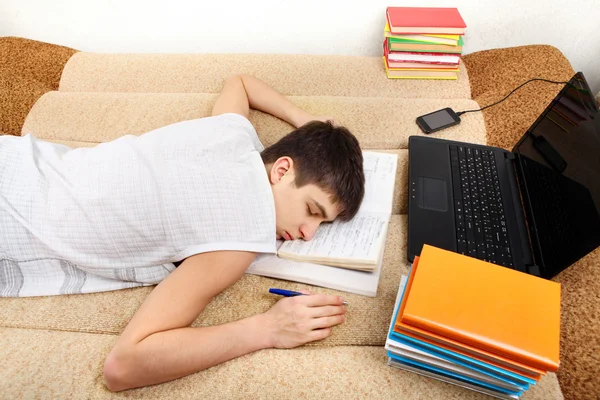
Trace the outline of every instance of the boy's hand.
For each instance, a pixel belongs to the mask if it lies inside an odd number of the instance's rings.
[[[225,113],[236,113],[248,118],[250,108],[258,110],[272,115],[287,122],[297,128],[315,120],[321,121],[334,120],[330,117],[326,116],[314,116],[294,104],[286,97],[282,95],[262,81],[250,75],[241,74],[230,76],[224,83],[222,92],[218,97],[213,107],[212,115],[219,115]]]
[[[331,327],[343,323],[345,319],[346,306],[342,304],[343,300],[337,295],[316,294],[312,295],[290,297],[281,299],[269,310],[263,314],[266,320],[266,328],[270,339],[271,347],[280,348],[293,348],[309,342],[323,339],[331,334]],[[305,290],[303,293],[309,294]]]

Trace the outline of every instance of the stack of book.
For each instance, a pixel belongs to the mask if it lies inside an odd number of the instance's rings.
[[[387,7],[383,48],[386,73],[388,78],[421,79],[457,79],[463,44],[463,37],[466,26],[457,8],[407,7]]]
[[[506,399],[517,399],[549,371],[556,372],[559,365],[560,323],[560,284],[470,257],[425,245],[420,256],[415,258],[408,277],[402,278],[386,344],[389,365],[461,386],[496,397]]]

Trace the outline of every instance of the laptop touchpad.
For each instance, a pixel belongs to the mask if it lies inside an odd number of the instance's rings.
[[[431,210],[444,212],[448,210],[447,199],[447,188],[446,181],[440,179],[420,176],[417,182],[417,203],[418,207]]]

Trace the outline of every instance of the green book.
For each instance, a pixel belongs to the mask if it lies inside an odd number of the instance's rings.
[[[453,53],[458,54],[462,53],[462,47],[464,44],[463,37],[460,35],[457,46],[441,44],[423,43],[425,42],[404,39],[392,38],[388,37],[388,48],[392,51],[424,52]]]
[[[386,38],[392,43],[402,43],[421,44],[425,43],[436,44],[434,43],[417,40],[404,39],[391,37]],[[461,47],[464,43],[462,35],[459,38],[457,45]],[[455,46],[444,44],[439,44],[441,45],[449,47],[455,47]]]

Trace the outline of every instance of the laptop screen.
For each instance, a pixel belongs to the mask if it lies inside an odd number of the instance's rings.
[[[536,264],[547,271],[553,271],[552,275],[556,274],[596,248],[600,245],[600,114],[594,98],[582,73],[577,73],[561,91],[535,122],[513,150],[516,158],[516,168]]]

